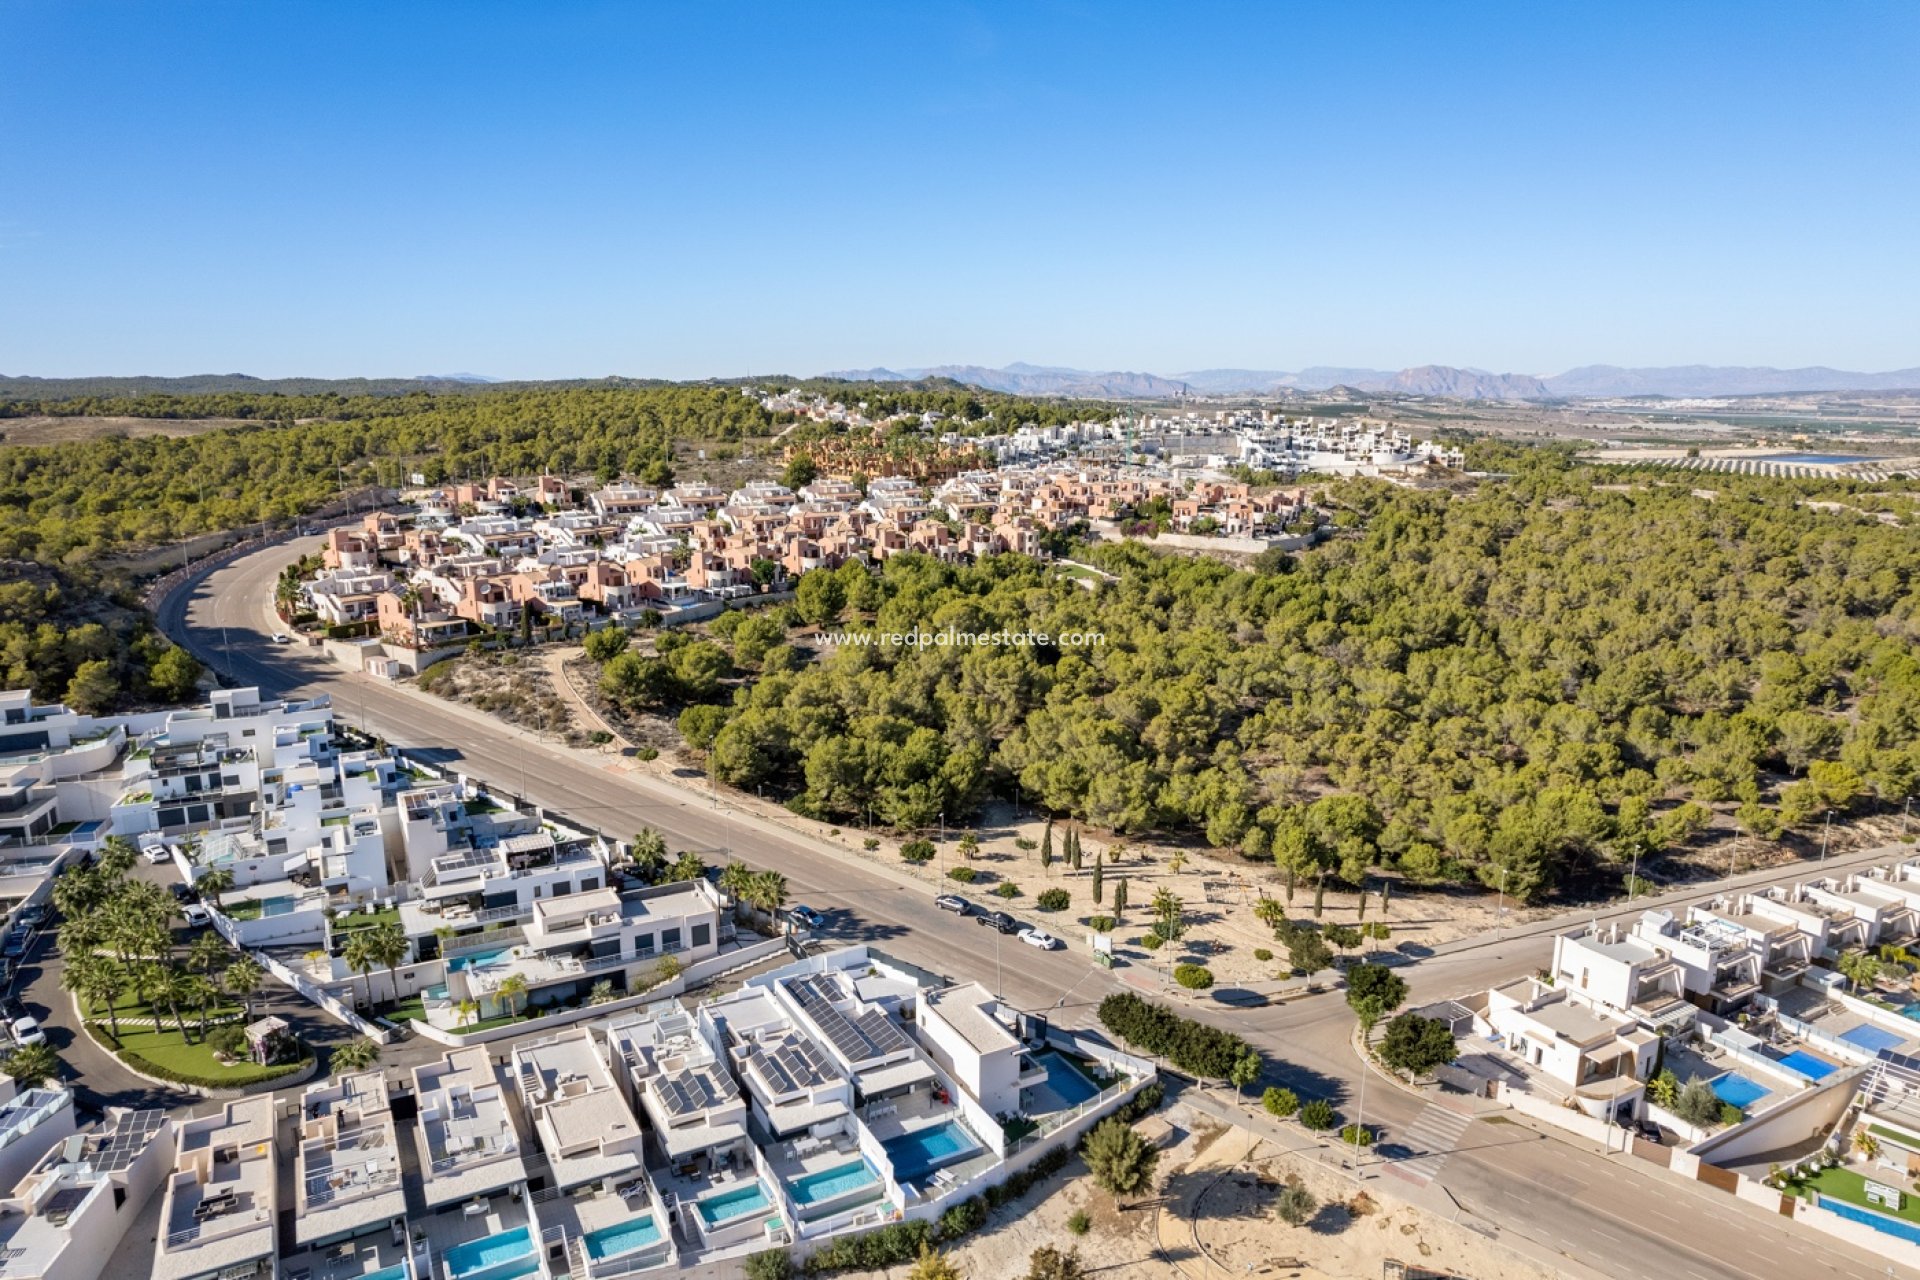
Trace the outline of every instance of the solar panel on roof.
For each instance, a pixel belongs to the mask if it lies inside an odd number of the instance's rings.
[[[866,1010],[852,1021],[836,1010],[821,990],[817,979],[827,975],[816,975],[798,979],[792,984],[801,1007],[842,1054],[851,1062],[869,1061],[909,1047],[910,1043],[885,1015],[876,1010]]]

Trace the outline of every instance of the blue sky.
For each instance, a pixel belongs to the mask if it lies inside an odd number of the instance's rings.
[[[696,376],[1010,360],[1174,372],[1197,368],[1448,363],[1545,374],[1586,362],[1812,364],[1878,369],[1920,364],[1920,6],[1911,5],[949,4],[110,3],[0,0],[0,372],[44,374],[244,372],[274,375]]]

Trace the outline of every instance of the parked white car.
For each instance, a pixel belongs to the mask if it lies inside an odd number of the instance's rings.
[[[46,1036],[44,1031],[33,1017],[27,1016],[14,1020],[9,1026],[9,1031],[15,1043],[22,1046],[46,1043]]]
[[[1054,950],[1063,945],[1059,940],[1043,930],[1036,927],[1030,927],[1020,931],[1018,938],[1022,942],[1042,950]]]
[[[188,925],[192,927],[200,927],[210,924],[211,914],[207,907],[199,903],[191,903],[182,908],[181,915]]]

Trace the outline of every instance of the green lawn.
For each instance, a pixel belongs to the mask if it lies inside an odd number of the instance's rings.
[[[1888,1214],[1909,1222],[1920,1224],[1920,1196],[1916,1196],[1909,1187],[1898,1182],[1876,1179],[1887,1185],[1898,1187],[1904,1194],[1902,1208],[1898,1211],[1868,1202],[1864,1188],[1866,1177],[1843,1167],[1837,1167],[1821,1171],[1801,1184],[1810,1187],[1825,1196],[1860,1207]]]
[[[423,998],[418,993],[389,1008],[381,1015],[394,1022],[409,1021],[425,1021]]]
[[[236,921],[249,921],[259,919],[263,908],[259,899],[242,899],[221,904],[219,909],[223,914]]]
[[[1910,1133],[1877,1124],[1869,1124],[1869,1131],[1877,1136],[1895,1143],[1912,1151],[1920,1152],[1920,1138]]]
[[[128,1062],[138,1070],[142,1061],[198,1083],[219,1086],[235,1086],[287,1074],[286,1065],[264,1067],[244,1061],[229,1066],[219,1063],[205,1043],[184,1041],[178,1032],[170,1026],[160,1031],[125,1027],[119,1040],[121,1056],[136,1059]],[[89,1028],[102,1043],[112,1048],[109,1028],[103,1023],[88,1023]],[[196,1025],[189,1019],[190,1032]]]
[[[120,1016],[149,1017],[156,1016],[150,1003],[142,999],[131,990],[127,990],[115,1001],[114,1008]],[[238,1004],[222,1002],[209,1006],[208,1019],[217,1019],[225,1015],[238,1015],[242,1010]],[[191,1027],[197,1024],[198,1012],[194,1008],[182,1006],[180,1010],[181,1019]],[[89,1004],[89,1011],[95,1018],[104,1018],[105,1009],[97,1004]],[[157,1016],[171,1024],[172,1016],[163,1008]]]
[[[334,918],[332,926],[333,931],[337,934],[388,923],[398,924],[400,916],[398,908],[385,908],[370,914],[360,911],[355,911],[350,914],[344,913]]]

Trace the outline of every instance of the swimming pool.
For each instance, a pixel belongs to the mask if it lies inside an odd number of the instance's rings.
[[[862,1159],[838,1167],[805,1175],[786,1183],[789,1193],[796,1206],[805,1207],[838,1198],[878,1182],[880,1176]]]
[[[511,955],[510,947],[497,950],[460,956],[448,961],[449,971],[455,972],[473,968],[489,966]]]
[[[407,1280],[407,1269],[405,1264],[398,1264],[381,1270],[361,1276],[358,1280]]]
[[[264,919],[292,913],[297,906],[297,899],[291,895],[264,899],[260,901],[261,914]]]
[[[1916,1243],[1920,1243],[1920,1226],[1912,1223],[1823,1195],[1817,1195],[1818,1206],[1846,1218],[1869,1226],[1876,1230]]]
[[[918,1181],[941,1167],[975,1151],[979,1145],[958,1121],[950,1120],[942,1124],[918,1130],[886,1141],[883,1147],[893,1165],[896,1180],[902,1182]]]
[[[660,1231],[649,1214],[613,1226],[586,1233],[583,1239],[589,1258],[597,1260],[636,1251],[651,1246],[660,1240]]]
[[[528,1229],[523,1226],[500,1234],[453,1245],[443,1251],[443,1257],[454,1280],[486,1273],[490,1280],[503,1280],[528,1274],[538,1269],[538,1260],[532,1256],[533,1248]],[[523,1260],[529,1265],[519,1268],[495,1270],[518,1260]]]
[[[1055,1050],[1041,1050],[1032,1056],[1046,1070],[1048,1087],[1070,1107],[1075,1107],[1099,1095],[1100,1089],[1076,1064]]]
[[[1790,464],[1817,465],[1841,465],[1869,460],[1865,455],[1849,455],[1797,453],[1767,455],[1755,460],[1759,461]]]
[[[747,1185],[697,1201],[697,1210],[708,1227],[714,1227],[769,1208],[770,1203],[765,1190],[757,1180]]]
[[[1823,1079],[1837,1069],[1834,1065],[1802,1050],[1796,1050],[1778,1060],[1780,1066],[1815,1081]]]
[[[1755,1102],[1770,1095],[1771,1091],[1752,1080],[1735,1072],[1729,1072],[1713,1080],[1710,1088],[1723,1101],[1747,1111]]]
[[[1840,1035],[1839,1039],[1877,1055],[1880,1051],[1895,1048],[1904,1043],[1903,1037],[1871,1025],[1864,1024]]]

